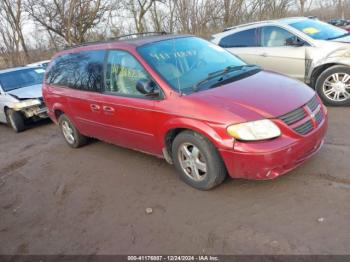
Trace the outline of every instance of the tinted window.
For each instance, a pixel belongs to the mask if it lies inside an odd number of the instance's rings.
[[[0,84],[4,91],[8,91],[24,87],[40,84],[42,84],[43,79],[45,71],[44,69],[40,68],[32,68],[28,69],[18,70],[14,71],[0,74]]]
[[[106,91],[130,96],[145,96],[137,90],[136,87],[136,83],[141,79],[150,79],[149,75],[148,75],[144,69],[136,59],[130,54],[126,52],[122,51],[110,51],[108,57],[107,63],[106,80]]]
[[[48,70],[46,83],[51,84],[65,86],[75,89],[78,89],[88,91],[101,91],[103,87],[103,68],[105,52],[106,51],[101,50],[97,51],[91,51],[67,54],[61,56],[56,59],[52,63]]]
[[[287,44],[287,39],[290,39],[296,36],[286,30],[279,27],[271,26],[265,26],[267,27],[262,27],[261,32],[261,45],[264,47],[275,47],[286,46]]]
[[[250,29],[248,30],[247,30],[232,34],[223,38],[220,42],[219,45],[223,47],[253,47],[257,46],[257,38],[256,29]]]

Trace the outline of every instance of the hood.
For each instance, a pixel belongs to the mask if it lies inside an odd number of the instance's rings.
[[[223,109],[237,115],[236,119],[250,121],[265,118],[272,118],[280,116],[300,107],[306,104],[316,93],[308,86],[301,82],[279,74],[267,71],[262,71],[254,75],[228,84],[204,91],[192,94],[190,97],[198,102],[218,108],[220,115],[225,115]]]
[[[332,40],[331,41],[335,42],[346,43],[350,43],[350,35],[347,35],[347,36],[339,38]]]
[[[42,96],[42,84],[37,84],[39,85],[36,85],[20,88],[6,92],[8,93],[15,96],[16,98],[21,99],[37,98],[41,98]]]

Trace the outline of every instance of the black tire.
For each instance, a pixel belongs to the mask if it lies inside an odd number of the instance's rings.
[[[172,146],[172,155],[174,164],[177,170],[180,177],[184,182],[193,187],[197,189],[203,190],[207,190],[211,189],[220,184],[224,181],[227,175],[226,168],[222,159],[214,145],[206,138],[199,134],[191,131],[183,131],[175,137]],[[203,177],[201,181],[197,181],[189,177],[184,170],[181,165],[180,160],[181,157],[179,156],[182,145],[191,144],[198,148],[202,158],[203,157],[206,164],[206,168],[207,172]]]
[[[58,121],[62,134],[65,140],[70,147],[74,148],[78,148],[86,144],[87,142],[87,137],[86,137],[80,133],[69,118],[64,114],[63,114],[59,117]],[[62,127],[66,124],[68,124],[71,129],[72,133],[71,133],[74,140],[70,141],[66,137],[65,133],[64,132],[64,127]]]
[[[323,87],[326,80],[334,74],[338,73],[341,74],[345,74],[350,75],[350,67],[338,65],[329,68],[322,72],[318,78],[315,87],[316,91],[324,103],[325,105],[332,106],[346,106],[350,105],[350,96],[347,98],[341,101],[335,101],[330,98],[325,94],[325,90]],[[350,80],[348,82],[350,85]],[[350,89],[348,92],[350,93]],[[340,98],[344,98],[343,96]]]
[[[17,111],[15,111],[11,109],[7,109],[6,112],[7,122],[10,127],[16,132],[18,133],[24,131],[26,127],[24,121],[24,119],[21,113]]]

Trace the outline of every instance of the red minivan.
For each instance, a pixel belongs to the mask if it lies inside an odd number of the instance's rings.
[[[43,88],[43,94],[51,119],[58,124],[68,145],[75,148],[79,147],[87,142],[87,137],[91,137],[160,157],[175,165],[181,178],[190,185],[198,189],[207,190],[223,182],[227,174],[234,178],[262,179],[271,179],[281,175],[295,168],[317,152],[322,146],[327,127],[327,110],[313,90],[299,81],[271,72],[263,71],[257,66],[249,65],[225,50],[205,40],[189,35],[154,35],[139,38],[87,44],[62,51],[53,58],[47,70]]]

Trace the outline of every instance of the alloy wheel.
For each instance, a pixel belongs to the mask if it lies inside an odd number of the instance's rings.
[[[62,131],[65,138],[69,144],[73,144],[75,143],[74,132],[71,126],[67,121],[63,121],[61,125],[62,127]]]
[[[323,92],[326,97],[331,100],[334,101],[338,102],[347,100],[350,96],[350,75],[346,73],[335,73],[331,75],[324,81],[323,86]]]
[[[185,143],[181,144],[178,150],[178,158],[182,169],[185,174],[191,179],[197,182],[200,181],[204,180],[207,175],[207,166],[206,161],[203,154],[200,152],[199,148],[194,145],[190,143]]]

